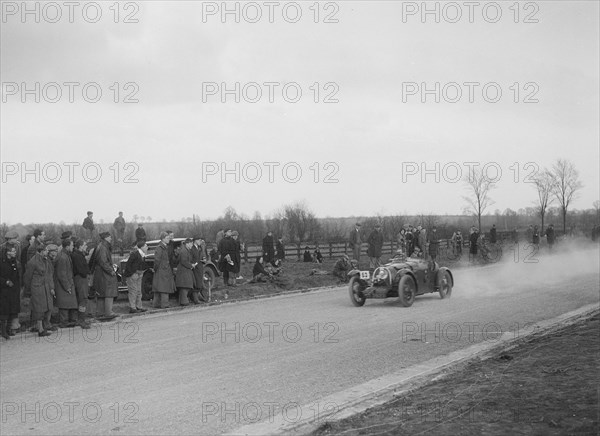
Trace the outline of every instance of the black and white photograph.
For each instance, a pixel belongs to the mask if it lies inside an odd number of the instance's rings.
[[[0,435],[305,435],[309,436],[482,435],[599,435],[600,425],[600,2],[593,0],[404,1],[394,0],[201,1],[189,0],[0,1]]]

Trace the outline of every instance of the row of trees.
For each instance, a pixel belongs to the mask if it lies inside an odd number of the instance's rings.
[[[583,186],[579,179],[579,173],[573,164],[565,159],[558,159],[551,169],[545,168],[533,176],[533,181],[532,185],[538,195],[535,204],[535,209],[541,220],[541,229],[543,233],[546,214],[550,205],[556,201],[561,211],[563,227],[563,232],[567,233],[567,212],[572,203],[577,197],[577,193]],[[466,211],[478,217],[478,227],[481,228],[481,218],[485,211],[494,203],[489,193],[496,187],[495,181],[489,178],[482,168],[472,167],[464,180],[471,195],[464,197],[468,205]],[[594,207],[597,211],[600,205],[598,201],[594,202]]]

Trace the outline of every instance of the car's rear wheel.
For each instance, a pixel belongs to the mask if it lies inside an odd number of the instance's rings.
[[[449,298],[451,297],[452,289],[452,279],[447,271],[443,271],[439,274],[438,278],[439,294],[442,299]]]
[[[349,286],[349,293],[351,301],[353,305],[359,307],[365,304],[366,300],[362,292],[364,289],[364,285],[361,284],[358,276],[354,276],[350,279]]]
[[[406,307],[410,307],[413,303],[415,298],[416,292],[416,286],[414,281],[412,277],[408,275],[401,276],[398,286],[398,300],[402,306]]]
[[[153,279],[153,272],[151,271],[147,271],[143,274],[142,283],[142,299],[145,300],[151,300],[153,297],[152,285]]]

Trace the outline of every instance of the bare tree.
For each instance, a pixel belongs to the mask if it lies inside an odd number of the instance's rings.
[[[593,202],[593,206],[596,212],[596,219],[597,221],[600,220],[600,200],[597,200]]]
[[[538,194],[537,211],[541,219],[541,234],[544,234],[544,220],[548,206],[554,200],[551,196],[555,183],[554,175],[546,169],[545,169],[533,178],[534,184],[533,184]]]
[[[313,212],[309,210],[306,204],[302,202],[296,202],[298,203],[284,206],[284,211],[288,227],[290,239],[295,240],[299,243],[307,239],[314,238],[319,230],[319,224]]]
[[[470,192],[471,196],[465,196],[463,197],[467,202],[469,206],[464,209],[478,218],[478,228],[481,229],[481,217],[485,210],[495,202],[489,197],[490,191],[495,188],[495,181],[491,180],[481,168],[471,167],[468,174],[465,178],[466,189]]]
[[[579,180],[579,173],[573,164],[569,161],[565,159],[558,159],[553,168],[553,175],[556,183],[555,184],[552,191],[560,206],[563,219],[563,231],[566,235],[566,220],[568,207],[575,198],[578,190],[582,188],[582,184]]]

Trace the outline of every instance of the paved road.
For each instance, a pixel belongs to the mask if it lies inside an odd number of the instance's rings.
[[[373,300],[360,309],[351,305],[345,288],[211,308],[135,318],[135,322],[107,325],[86,331],[71,329],[48,338],[22,337],[0,344],[1,434],[216,434],[267,418],[283,410],[293,422],[298,404],[309,405],[316,412],[335,405],[318,403],[321,398],[371,379],[484,340],[492,341],[502,332],[511,331],[517,336],[524,326],[599,301],[598,250],[575,254],[541,258],[538,264],[518,262],[472,270],[455,271],[456,285],[451,300],[442,300],[435,294],[418,298],[412,308],[403,308],[391,301]]]

